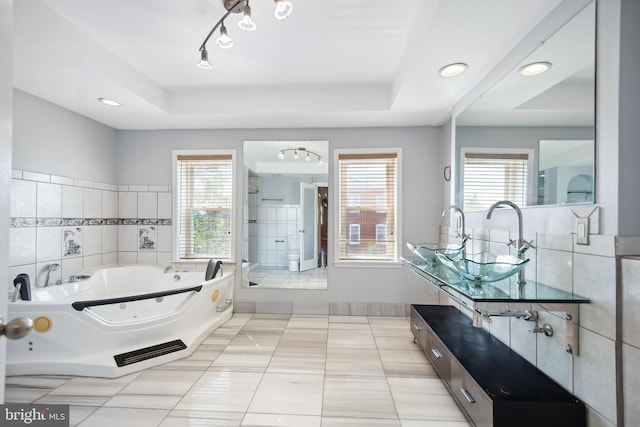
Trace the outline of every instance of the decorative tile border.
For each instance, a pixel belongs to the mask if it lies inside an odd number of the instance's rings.
[[[70,226],[86,226],[109,225],[161,225],[172,226],[172,219],[146,219],[124,218],[109,218],[105,219],[95,218],[46,218],[24,217],[10,217],[10,228],[43,227]]]

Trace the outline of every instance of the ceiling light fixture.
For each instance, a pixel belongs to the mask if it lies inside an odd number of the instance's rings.
[[[212,65],[208,62],[208,53],[206,49],[201,49],[200,54],[201,52],[201,58],[198,64],[197,64],[199,68],[206,69],[211,69]]]
[[[254,31],[256,28],[256,24],[252,21],[251,16],[251,8],[248,3],[248,0],[247,0],[245,5],[243,9],[243,17],[239,22],[239,26],[242,30],[249,31]]]
[[[276,5],[275,12],[275,17],[280,20],[286,19],[292,12],[292,5],[290,2],[281,0],[274,0]]]
[[[467,64],[463,63],[452,63],[442,67],[439,71],[440,76],[445,78],[454,77],[459,75],[463,73],[468,68]]]
[[[226,49],[231,48],[233,45],[233,41],[228,35],[227,30],[224,24],[224,22],[222,22],[220,29],[220,35],[216,41],[217,45],[221,48]]]
[[[536,76],[541,74],[549,70],[552,65],[550,62],[534,62],[524,66],[519,69],[519,73],[523,76],[527,77]]]
[[[116,107],[122,106],[122,103],[118,101],[106,98],[101,97],[101,98],[96,99],[100,102],[106,105]]]
[[[323,162],[322,156],[312,151],[308,150],[304,147],[300,147],[296,148],[289,148],[280,150],[278,154],[278,158],[282,160],[285,159],[285,152],[290,151],[294,152],[293,159],[299,159],[299,153],[306,153],[304,160],[308,162],[312,160],[311,155],[316,156],[319,164],[322,164]]]
[[[243,17],[239,22],[239,26],[242,30],[249,31],[254,31],[256,26],[251,17],[251,8],[249,5],[249,0],[222,0],[223,5],[226,10],[226,12],[218,21],[207,35],[204,40],[199,49],[200,55],[200,60],[197,65],[201,68],[207,69],[211,69],[212,67],[208,60],[208,53],[206,49],[206,44],[216,30],[220,27],[220,35],[216,41],[219,47],[226,49],[230,48],[233,44],[232,39],[228,36],[227,29],[224,24],[224,20],[232,13],[238,14],[242,13]],[[287,18],[291,13],[293,8],[291,2],[284,0],[275,0],[275,17],[280,20]]]

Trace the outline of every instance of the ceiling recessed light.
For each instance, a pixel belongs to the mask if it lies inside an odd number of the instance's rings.
[[[98,101],[106,105],[111,106],[117,107],[118,106],[122,106],[122,103],[118,101],[109,99],[107,98],[98,98]]]
[[[549,62],[535,62],[526,65],[520,68],[519,73],[523,76],[534,76],[539,75],[545,72],[553,65]]]
[[[454,77],[459,75],[463,73],[467,68],[467,64],[463,63],[455,63],[444,66],[440,69],[439,73],[441,77]]]

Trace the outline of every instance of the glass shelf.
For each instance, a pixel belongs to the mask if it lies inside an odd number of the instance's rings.
[[[410,264],[415,272],[444,292],[457,303],[459,308],[471,311],[474,326],[481,326],[483,321],[491,322],[491,316],[520,316],[527,311],[533,311],[544,310],[564,313],[566,328],[566,351],[575,356],[579,354],[579,304],[588,304],[590,300],[581,296],[544,285],[528,279],[526,284],[517,284],[517,274],[503,280],[490,283],[481,283],[465,280],[441,263],[428,263],[415,255],[401,258]]]
[[[522,285],[517,283],[517,274],[497,282],[480,284],[462,279],[447,267],[439,263],[430,265],[417,256],[408,256],[402,258],[418,270],[431,278],[433,283],[441,287],[446,286],[456,291],[476,303],[492,302],[529,303],[590,304],[590,299],[581,296],[544,285],[528,279],[526,284]]]

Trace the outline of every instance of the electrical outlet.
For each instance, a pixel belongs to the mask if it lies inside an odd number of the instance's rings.
[[[576,218],[576,244],[585,245],[589,245],[589,218],[587,217]]]

